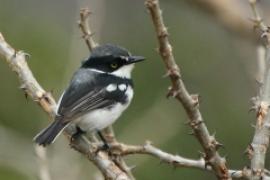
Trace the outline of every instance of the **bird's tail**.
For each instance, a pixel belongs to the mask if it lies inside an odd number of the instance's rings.
[[[46,146],[52,143],[57,137],[64,129],[66,127],[67,123],[65,123],[59,120],[55,119],[46,129],[44,129],[38,134],[34,137],[34,141],[39,145]]]

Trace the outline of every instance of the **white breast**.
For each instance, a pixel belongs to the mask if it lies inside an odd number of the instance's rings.
[[[102,110],[104,109],[100,109],[92,111],[77,119],[76,121],[76,125],[82,129],[83,131],[92,132],[96,130],[101,130],[115,122],[120,116],[124,110],[128,107],[133,97],[133,91],[131,87],[129,85],[125,93],[126,94],[128,98],[128,102],[125,104],[118,103],[112,107],[113,108]]]

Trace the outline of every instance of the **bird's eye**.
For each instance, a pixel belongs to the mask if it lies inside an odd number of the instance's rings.
[[[110,66],[111,68],[116,69],[118,66],[118,64],[116,63],[111,63]]]

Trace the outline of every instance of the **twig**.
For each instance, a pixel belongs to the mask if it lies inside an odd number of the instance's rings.
[[[88,20],[91,13],[88,8],[82,8],[80,11],[80,21],[79,19],[78,24],[83,34],[83,36],[82,36],[85,41],[87,45],[89,50],[92,51],[92,49],[96,47],[97,46],[99,45],[94,41],[92,37],[93,35],[93,34],[90,29],[89,26],[89,20]]]
[[[181,78],[179,68],[176,63],[174,57],[172,53],[172,48],[169,42],[168,37],[168,33],[167,29],[164,24],[160,9],[158,0],[146,0],[145,3],[150,13],[157,34],[157,38],[159,43],[159,52],[165,64],[168,71],[167,75],[169,76],[171,80],[172,86],[169,90],[168,96],[172,96],[179,100],[182,104],[189,118],[189,123],[193,130],[195,135],[204,149],[206,155],[205,158],[206,162],[212,167],[216,174],[219,179],[230,179],[226,162],[225,158],[220,157],[219,152],[218,154],[217,149],[222,145],[216,141],[215,137],[210,135],[206,126],[203,121],[203,119],[199,109],[198,95],[190,95],[185,86]]]
[[[126,163],[122,157],[123,156],[118,156],[114,159],[113,159],[114,161],[119,167],[120,168],[125,172],[126,172],[131,179],[131,180],[135,180],[135,178],[132,173],[132,168],[129,167]],[[108,143],[112,144],[116,144],[119,143],[116,138],[114,132],[113,128],[114,127],[110,126],[106,128],[101,132],[104,133],[105,137],[105,138],[108,142]]]
[[[0,32],[0,56],[5,57],[6,61],[13,71],[16,72],[21,83],[21,87],[28,96],[29,96],[41,106],[43,110],[48,113],[51,117],[55,117],[56,105],[54,98],[41,87],[36,80],[33,75],[27,64],[26,59],[26,54],[21,51],[15,51],[4,39],[4,38]],[[103,174],[105,178],[110,179],[115,179],[119,178],[128,180],[130,178],[108,157],[107,153],[101,152],[95,154],[95,150],[83,136],[78,138],[76,141],[71,141],[71,147],[78,151],[82,153],[90,160],[96,164],[96,165]],[[69,140],[73,132],[71,128],[66,128],[65,133]]]
[[[47,159],[46,150],[44,147],[36,145],[34,145],[35,150],[39,166],[39,179],[42,180],[51,180],[51,176],[49,170]]]
[[[206,163],[203,157],[197,160],[195,160],[187,158],[182,157],[182,156],[170,154],[161,150],[158,148],[154,146],[149,142],[147,142],[143,145],[142,146],[136,145],[129,145],[117,142],[117,143],[110,144],[111,148],[111,153],[114,155],[119,155],[124,156],[136,154],[143,154],[152,156],[159,159],[161,162],[170,164],[174,167],[183,168],[192,168],[201,170],[206,171],[213,172],[212,168]],[[249,179],[251,175],[251,170],[247,168],[242,169],[244,170],[229,170],[228,173],[231,178],[242,179],[240,178]],[[98,146],[102,146],[102,144],[95,144]],[[270,179],[269,175],[265,178]],[[264,171],[267,172],[267,170]]]
[[[206,161],[202,158],[198,160],[193,160],[179,156],[180,155],[173,155],[163,151],[153,146],[150,142],[146,142],[145,144],[141,146],[137,145],[128,145],[120,143],[117,143],[111,144],[111,150],[113,154],[115,154],[123,156],[135,154],[145,154],[150,155],[157,158],[162,162],[170,164],[174,166],[175,167],[188,167],[195,168],[203,170],[211,170],[211,166],[206,166],[205,162]]]
[[[269,144],[270,128],[270,113],[268,113],[269,109],[270,101],[270,65],[269,67],[270,59],[270,51],[269,47],[270,43],[270,38],[269,27],[266,26],[260,16],[256,7],[256,0],[249,0],[250,4],[254,17],[255,28],[258,28],[262,33],[261,37],[263,38],[264,51],[258,51],[259,54],[261,54],[260,57],[263,57],[263,60],[258,59],[264,63],[258,62],[266,66],[264,67],[259,67],[264,70],[259,70],[260,74],[259,77],[263,77],[262,80],[262,84],[260,88],[259,94],[257,98],[253,98],[255,99],[254,103],[254,107],[257,112],[256,117],[257,118],[254,136],[252,142],[248,148],[249,156],[251,159],[251,165],[252,173],[251,180],[257,180],[264,179],[265,175],[264,171],[266,154]]]

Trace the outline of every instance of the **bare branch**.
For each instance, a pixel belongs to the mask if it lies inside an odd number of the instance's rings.
[[[56,105],[55,101],[49,92],[47,92],[41,87],[33,76],[32,72],[30,71],[26,61],[27,54],[21,51],[15,51],[10,45],[6,43],[1,33],[0,34],[0,56],[1,54],[4,58],[5,56],[6,61],[12,69],[19,77],[21,84],[20,88],[29,96],[42,107],[43,110],[51,116],[49,117],[53,117],[55,113],[55,109]]]
[[[124,172],[112,161],[110,156],[106,153],[102,151],[97,152],[98,148],[97,146],[90,142],[89,141],[86,137],[82,136],[80,137],[82,138],[78,138],[73,141],[72,140],[71,147],[83,154],[97,166],[102,173],[105,179],[130,180],[130,179],[125,172]]]
[[[172,86],[169,90],[168,96],[172,96],[179,100],[182,104],[189,118],[189,123],[193,130],[195,135],[204,149],[206,155],[205,159],[207,163],[212,167],[216,174],[219,179],[230,179],[226,162],[225,158],[220,157],[219,153],[216,151],[221,144],[216,141],[215,137],[210,135],[206,126],[203,121],[203,119],[199,109],[198,95],[190,95],[185,86],[183,81],[182,81],[179,68],[176,63],[174,57],[172,53],[172,47],[168,39],[168,33],[167,29],[164,24],[160,9],[158,0],[146,0],[145,3],[150,13],[157,34],[157,38],[159,43],[159,52],[165,64],[168,71],[167,75],[169,76],[171,80]]]
[[[251,167],[252,171],[251,178],[253,180],[259,180],[265,178],[265,170],[264,172],[266,153],[269,145],[270,127],[270,113],[268,113],[269,109],[270,101],[270,55],[269,57],[270,49],[270,38],[269,27],[266,26],[260,16],[256,7],[256,0],[249,0],[252,11],[254,16],[254,20],[255,28],[258,28],[261,32],[261,37],[263,41],[264,49],[258,48],[258,58],[259,76],[262,80],[260,89],[258,97],[254,98],[254,106],[257,112],[256,116],[257,118],[254,136],[251,144],[248,148],[249,156],[251,159]]]
[[[13,71],[16,72],[21,83],[21,87],[25,92],[29,96],[42,107],[43,110],[48,113],[51,117],[55,117],[56,108],[56,104],[54,98],[42,88],[34,77],[26,62],[26,54],[21,51],[15,51],[4,39],[4,38],[0,32],[0,56],[5,57],[6,61]],[[71,147],[78,151],[82,153],[90,160],[95,163],[100,170],[103,174],[105,178],[110,179],[118,179],[116,178],[125,179],[130,179],[108,156],[108,154],[103,152],[96,153],[95,149],[91,145],[87,139],[83,137],[78,137],[77,141],[71,141]],[[69,140],[72,135],[73,130],[70,128],[65,128],[65,134]]]
[[[132,173],[131,170],[131,169],[126,163],[122,157],[122,156],[118,155],[120,156],[118,156],[112,160],[114,160],[114,161],[119,167],[120,168],[125,172],[127,173],[131,180],[135,180],[135,178]],[[109,144],[115,144],[119,143],[116,138],[114,132],[113,128],[114,127],[110,126],[106,128],[101,132],[103,133],[105,138]]]
[[[94,41],[92,37],[93,35],[93,34],[89,27],[89,17],[91,13],[88,8],[82,8],[80,11],[80,21],[79,19],[78,24],[83,34],[83,36],[82,36],[85,41],[87,45],[89,50],[92,51],[92,49],[96,47],[97,46],[99,45]]]
[[[177,155],[173,155],[163,151],[158,148],[154,146],[148,141],[143,145],[142,146],[136,145],[126,145],[128,144],[118,143],[118,142],[110,144],[111,148],[110,150],[113,156],[114,155],[119,155],[123,156],[132,155],[143,154],[152,156],[159,159],[161,162],[170,164],[174,167],[181,168],[192,168],[216,173],[212,170],[212,168],[206,162],[203,157],[197,160],[195,160],[187,158]],[[228,172],[230,177],[232,178],[241,179],[241,178],[248,179],[251,177],[251,170],[247,168],[242,169],[244,170],[229,170]],[[270,179],[270,177],[269,176],[265,176],[266,179]],[[96,146],[102,146],[102,144],[96,144]],[[267,170],[264,171],[269,175],[269,174]]]
[[[257,0],[249,0],[250,6],[252,10],[254,17],[253,21],[254,21],[256,29],[257,28],[258,28],[263,32],[267,32],[269,29],[264,23],[262,18],[261,18],[256,6]]]
[[[51,176],[49,170],[47,159],[46,149],[44,147],[36,145],[34,145],[35,150],[39,166],[39,179],[42,180],[51,180]]]
[[[128,145],[120,143],[117,143],[111,144],[111,150],[113,154],[117,154],[123,156],[135,154],[143,154],[150,155],[157,158],[162,162],[170,164],[174,166],[175,167],[188,167],[195,168],[203,170],[211,170],[211,167],[207,166],[206,165],[204,159],[202,158],[198,160],[193,160],[179,156],[180,155],[173,155],[163,151],[153,146],[150,142],[146,142],[143,146],[133,145]]]

